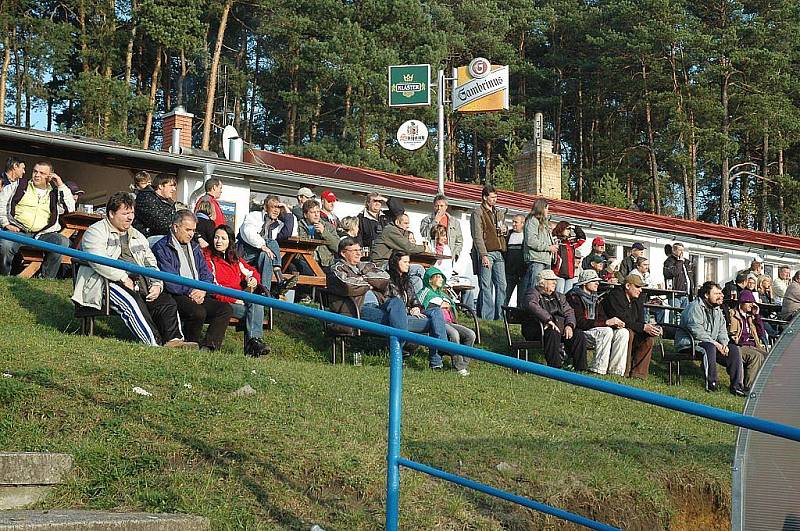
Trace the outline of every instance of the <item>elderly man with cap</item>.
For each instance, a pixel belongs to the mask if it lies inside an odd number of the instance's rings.
[[[631,345],[632,351],[629,366],[626,373],[629,378],[647,379],[654,341],[653,338],[662,335],[662,330],[659,326],[644,322],[644,309],[641,294],[644,283],[641,277],[634,275],[629,275],[622,284],[609,291],[605,296],[602,302],[603,312],[607,318],[618,318],[625,323],[625,327],[632,338]]]
[[[320,216],[322,220],[329,222],[337,231],[340,227],[340,220],[333,212],[337,197],[331,190],[326,190],[320,195],[321,205]]]
[[[536,286],[529,286],[520,307],[526,311],[529,318],[522,324],[522,331],[525,338],[530,341],[542,339],[545,358],[550,367],[562,368],[564,361],[561,355],[561,347],[563,343],[567,359],[571,358],[573,367],[577,370],[583,371],[587,370],[586,347],[586,336],[583,331],[577,328],[575,313],[563,294],[556,292],[557,276],[551,269],[546,269],[538,274]],[[541,337],[540,322],[544,328],[544,336]]]
[[[374,241],[388,223],[386,216],[382,212],[382,208],[388,202],[387,198],[376,192],[371,192],[367,197],[365,201],[365,209],[357,216],[359,223],[359,231],[357,239],[362,248],[371,248]]]
[[[303,205],[307,200],[316,198],[315,194],[307,187],[300,187],[297,192],[297,198],[298,204],[292,207],[291,211],[297,220],[303,219]]]
[[[767,348],[761,338],[765,336],[765,332],[762,321],[759,315],[759,307],[755,302],[751,292],[746,291],[741,294],[737,308],[729,309],[728,314],[728,334],[732,343],[739,347],[744,371],[743,382],[743,387],[746,392],[750,390],[761,367],[767,355]]]
[[[631,250],[628,256],[624,258],[620,265],[619,272],[623,279],[626,277],[636,269],[637,261],[639,258],[643,256],[645,248],[641,242],[637,242],[632,245]]]
[[[588,370],[600,374],[613,374],[624,377],[627,358],[627,353],[630,333],[625,327],[625,322],[616,317],[606,318],[599,302],[598,291],[600,280],[595,270],[585,270],[580,273],[577,284],[566,294],[566,300],[574,311],[577,329],[582,330],[586,336],[587,347],[595,349],[594,361]]]
[[[716,363],[726,366],[730,379],[730,392],[735,395],[745,396],[741,355],[738,346],[730,341],[722,307],[723,298],[721,286],[712,281],[707,281],[700,287],[697,298],[686,306],[680,316],[681,327],[676,331],[675,345],[678,350],[692,347],[689,332],[694,339],[698,353],[702,353],[706,392],[718,391]],[[744,297],[747,292],[743,292],[739,295]]]
[[[609,258],[605,248],[605,241],[602,237],[598,236],[592,240],[592,246],[591,250],[584,259],[581,265],[581,269],[590,269],[591,267],[589,259],[594,255],[599,255],[607,262]]]

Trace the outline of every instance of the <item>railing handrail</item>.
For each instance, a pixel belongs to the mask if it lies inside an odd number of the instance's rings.
[[[523,505],[595,529],[615,529],[610,526],[589,519],[585,517],[530,500],[435,468],[400,457],[400,434],[402,363],[399,340],[403,340],[541,376],[559,381],[733,425],[800,442],[800,428],[724,410],[538,364],[367,321],[196,280],[165,272],[41,241],[11,232],[0,231],[0,238],[79,259],[100,264],[168,282],[175,283],[292,313],[362,330],[388,338],[390,347],[390,416],[387,461],[387,528],[391,531],[397,529],[399,490],[399,469],[401,465]]]

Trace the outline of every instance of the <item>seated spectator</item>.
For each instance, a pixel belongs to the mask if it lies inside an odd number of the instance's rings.
[[[416,254],[428,251],[426,244],[417,245],[414,234],[409,230],[410,223],[408,214],[402,212],[394,221],[386,226],[373,242],[370,253],[370,260],[380,267],[384,267],[394,251],[402,251],[407,254]],[[413,264],[410,269],[411,281],[416,293],[422,289],[422,279],[424,275],[424,268],[418,264]]]
[[[446,278],[450,278],[454,273],[454,263],[453,252],[449,244],[447,229],[441,225],[434,225],[431,230],[428,236],[430,242],[430,250],[434,253],[443,256],[448,256],[452,258],[439,258],[434,265]]]
[[[737,272],[735,279],[727,282],[723,289],[723,301],[731,301],[738,300],[738,297],[742,290],[746,289],[749,273],[746,271]]]
[[[606,260],[602,255],[593,254],[583,260],[585,263],[588,259],[589,269],[595,271],[602,282],[611,283],[619,283],[613,272],[608,268]]]
[[[448,338],[444,318],[441,308],[424,308],[417,297],[417,293],[410,279],[409,271],[410,263],[410,256],[403,251],[394,251],[390,257],[388,265],[388,271],[390,279],[390,295],[399,297],[404,303],[408,314],[407,321],[407,328],[409,332],[427,333],[431,336],[446,341]],[[430,348],[429,353],[429,365],[431,369],[443,369],[443,361],[436,348]]]
[[[223,186],[221,179],[215,177],[211,177],[205,181],[204,186],[205,193],[198,198],[195,205],[195,213],[199,212],[198,207],[204,202],[210,203],[213,215],[207,214],[209,218],[215,222],[215,227],[226,224],[225,218],[218,201],[221,196]]]
[[[444,288],[446,280],[446,275],[435,267],[430,267],[426,272],[423,279],[424,289],[418,293],[418,297],[424,309],[440,308],[445,322],[445,327],[449,341],[466,346],[473,347],[476,337],[475,332],[469,328],[457,323],[456,303],[448,294]],[[462,376],[469,376],[468,367],[469,359],[457,354],[451,354],[453,368]],[[432,231],[444,230],[446,238],[446,231],[443,226],[438,225],[433,227]]]
[[[636,261],[635,268],[629,273],[641,277],[645,287],[659,288],[661,285],[652,281],[649,269],[649,259],[643,256],[639,256]],[[664,323],[665,310],[649,308],[650,312],[652,312],[657,323]],[[667,297],[663,296],[652,296],[647,302],[647,304],[654,305],[663,305]]]
[[[141,342],[154,346],[162,345],[170,348],[181,347],[198,347],[197,343],[185,342],[181,330],[176,303],[170,295],[163,290],[163,282],[157,279],[133,274],[120,269],[94,263],[80,266],[77,275],[72,300],[82,306],[100,309],[104,302],[103,279],[108,282],[110,309],[120,316],[127,327]],[[106,206],[106,217],[90,226],[83,235],[81,249],[85,252],[118,260],[157,270],[157,263],[145,237],[131,226],[134,216],[133,198],[127,192],[117,192],[111,196]]]
[[[735,395],[745,396],[743,381],[741,353],[737,345],[730,341],[722,307],[723,297],[721,287],[712,281],[707,281],[700,287],[697,298],[682,311],[680,321],[682,326],[687,328],[696,341],[696,349],[703,354],[703,365],[707,392],[718,391],[716,363],[725,366],[730,377],[730,392]],[[679,328],[676,333],[675,346],[679,350],[691,347],[691,339],[683,329]]]
[[[521,301],[523,295],[522,288],[526,271],[523,248],[525,216],[519,214],[512,217],[512,229],[507,233],[506,246],[505,263],[506,293],[504,305],[508,305],[515,290],[518,290],[517,296],[517,300]]]
[[[606,252],[605,240],[599,236],[592,239],[592,246],[591,250],[588,254],[583,260],[582,265],[582,269],[590,269],[591,267],[590,259],[593,255],[597,255],[601,257],[605,263],[610,258]]]
[[[553,239],[558,242],[558,250],[553,257],[553,270],[559,278],[556,290],[561,293],[566,293],[571,290],[577,278],[574,266],[574,257],[576,249],[584,243],[586,237],[582,229],[578,226],[571,226],[567,221],[560,221],[556,225],[552,232]]]
[[[629,338],[629,332],[622,320],[616,317],[606,319],[598,298],[599,278],[594,270],[586,270],[581,273],[576,284],[566,296],[566,300],[572,308],[575,315],[576,329],[583,331],[586,337],[587,348],[595,348],[595,356],[589,371],[599,374],[613,374],[624,377],[626,367]]]
[[[77,208],[80,199],[85,193],[75,181],[66,181],[65,184],[71,193],[73,201],[71,209],[64,199],[64,194],[59,193],[59,214],[74,212]]]
[[[756,302],[760,302],[757,289],[758,278],[760,277],[752,273],[748,273],[745,285],[745,289],[753,293],[755,298]]]
[[[240,259],[236,253],[234,246],[235,236],[232,228],[227,225],[222,225],[213,230],[212,245],[202,251],[211,272],[215,283],[221,286],[253,293],[260,284],[260,276],[257,270]],[[245,323],[245,355],[256,357],[268,354],[271,349],[262,341],[263,335],[264,306],[214,293],[213,298],[231,305],[233,317]]]
[[[332,225],[337,231],[340,227],[340,220],[333,212],[337,197],[331,190],[325,190],[320,197],[321,201],[320,208],[321,206],[320,217]],[[333,252],[335,257],[336,251]]]
[[[272,293],[272,275],[276,276],[275,294],[281,291],[291,289],[297,282],[297,276],[285,281],[281,269],[281,259],[279,241],[290,237],[293,231],[295,219],[287,205],[281,202],[276,195],[268,195],[264,202],[264,210],[251,211],[245,217],[239,231],[237,242],[237,254],[247,263],[257,268],[260,274],[263,289],[266,294]]]
[[[436,226],[441,226],[447,231],[447,239],[451,252],[447,254],[452,256],[454,262],[458,260],[463,248],[463,236],[459,220],[454,217],[447,211],[448,207],[448,202],[446,196],[439,194],[434,197],[433,204],[433,212],[421,220],[420,231],[423,241],[429,241],[434,244],[434,240],[428,240],[428,236],[432,234],[432,229]]]
[[[541,338],[544,346],[544,355],[548,365],[552,367],[561,368],[564,363],[561,353],[561,348],[563,344],[567,359],[571,359],[574,369],[582,371],[587,371],[586,344],[586,337],[583,331],[576,328],[575,314],[571,306],[567,303],[564,295],[555,291],[558,278],[551,269],[544,269],[539,275],[536,285],[528,287],[521,307],[527,312],[529,318],[522,326],[522,333],[526,340],[533,341]],[[544,326],[544,337],[540,337],[541,332],[540,323]]]
[[[669,247],[670,253],[663,265],[663,273],[667,288],[678,291],[683,291],[687,295],[674,296],[674,302],[675,306],[685,308],[693,294],[694,282],[694,265],[693,261],[685,256],[685,249],[683,244],[679,243],[675,243]]]
[[[760,277],[757,283],[758,298],[760,303],[767,304],[774,304],[775,300],[773,296],[772,279],[765,275]]]
[[[175,176],[160,172],[154,179],[152,188],[146,188],[138,192],[135,203],[135,211],[134,228],[146,236],[152,245],[164,236],[169,234],[176,209],[175,204],[177,189],[177,181]]]
[[[335,227],[329,221],[321,219],[321,211],[319,203],[315,200],[309,200],[303,203],[303,216],[298,225],[298,237],[308,239],[324,240],[325,244],[318,247],[316,251],[316,259],[319,264],[324,267],[331,266],[338,251],[339,238]],[[302,274],[312,275],[313,273],[306,263],[307,270]]]
[[[197,219],[197,227],[195,235],[195,239],[202,249],[210,248],[214,235],[214,231],[217,226],[214,208],[212,203],[208,201],[201,201],[196,204],[195,212]]]
[[[358,214],[359,230],[358,241],[361,246],[371,250],[373,242],[381,232],[388,222],[385,215],[382,212],[382,208],[388,200],[377,192],[371,192],[366,198],[364,210]]]
[[[307,186],[299,188],[296,196],[297,200],[297,204],[291,208],[291,212],[297,220],[302,219],[303,215],[302,209],[305,202],[309,200],[316,199],[315,195]]]
[[[604,297],[602,301],[603,311],[607,319],[615,317],[625,323],[625,327],[632,338],[632,352],[629,367],[625,369],[629,378],[647,379],[654,341],[653,337],[662,336],[662,329],[657,325],[644,322],[644,309],[641,294],[644,283],[640,277],[635,275],[629,275],[622,284],[610,290]]]
[[[24,177],[26,167],[24,162],[16,157],[12,156],[6,160],[5,169],[0,179],[0,191],[4,187]]]
[[[781,304],[783,296],[791,281],[791,270],[789,266],[783,265],[778,268],[778,276],[774,280],[772,284],[773,288],[772,291],[775,304]]]
[[[182,323],[185,337],[189,341],[199,343],[201,350],[217,350],[221,348],[227,326],[232,315],[232,309],[230,305],[208,296],[205,291],[179,284],[166,282],[165,287],[175,300]],[[196,217],[190,210],[181,210],[174,214],[171,232],[153,245],[152,250],[160,270],[190,279],[213,283],[214,279],[200,248],[193,240],[196,227]],[[209,324],[205,336],[201,339],[203,323]]]
[[[361,261],[362,249],[356,238],[346,237],[339,241],[338,256],[327,273],[327,284],[326,289],[329,295],[331,311],[353,317],[357,315],[356,307],[361,318],[368,321],[386,325],[403,330],[408,330],[408,321],[405,303],[395,294],[390,294],[389,284],[390,280],[387,272],[377,267],[374,263]]]
[[[358,217],[352,216],[348,216],[341,219],[339,230],[340,239],[347,237],[358,238],[359,230],[359,221]]]
[[[140,171],[135,174],[133,178],[133,182],[130,186],[131,192],[134,199],[138,196],[139,193],[147,189],[152,189],[152,178],[150,174],[146,171]]]
[[[31,178],[22,177],[5,186],[0,193],[0,226],[5,230],[54,244],[69,247],[69,240],[59,232],[61,228],[59,221],[59,203],[62,197],[68,211],[74,211],[75,207],[71,192],[55,172],[51,163],[43,160],[34,165]],[[10,275],[14,259],[23,244],[7,240],[0,240],[0,274]],[[46,278],[55,278],[60,268],[62,255],[55,252],[46,252],[41,270],[41,277]]]
[[[636,242],[632,245],[630,253],[621,263],[619,271],[621,278],[625,278],[636,269],[638,260],[643,257],[645,249],[644,245],[640,242]]]
[[[744,370],[743,389],[746,393],[751,390],[756,377],[762,366],[767,355],[767,349],[765,344],[761,339],[766,333],[758,316],[758,307],[750,292],[743,292],[736,308],[729,310],[728,329],[729,340],[739,348]]]
[[[757,281],[763,274],[763,268],[764,260],[760,255],[756,255],[752,260],[749,268],[739,271],[741,272],[754,275]]]
[[[780,315],[781,320],[791,321],[800,309],[800,271],[797,271],[793,276],[791,281],[784,294],[782,301],[782,309]]]

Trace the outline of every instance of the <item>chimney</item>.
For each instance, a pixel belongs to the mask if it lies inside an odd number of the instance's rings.
[[[180,140],[178,148],[192,148],[192,120],[194,115],[187,112],[183,106],[177,106],[173,110],[162,117],[163,123],[163,134],[162,151],[167,151],[173,153],[180,153],[180,149],[173,149],[173,140],[179,136]]]

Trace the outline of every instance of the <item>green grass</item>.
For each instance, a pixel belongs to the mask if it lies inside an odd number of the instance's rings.
[[[56,489],[42,507],[188,512],[210,517],[214,529],[309,529],[315,522],[327,529],[375,529],[383,526],[388,389],[388,362],[380,349],[367,356],[365,367],[329,364],[329,347],[316,322],[276,312],[277,329],[266,337],[274,352],[266,359],[246,359],[241,353],[242,334],[229,329],[223,350],[215,353],[159,349],[136,344],[118,319],[99,320],[95,338],[77,336],[67,282],[10,279],[0,279],[0,370],[13,376],[0,379],[0,449],[22,451],[59,451],[74,454],[77,465],[68,483]],[[420,355],[404,373],[403,456],[630,529],[673,528],[687,505],[700,505],[724,517],[729,509],[731,467],[735,429],[720,424],[478,362],[472,363],[470,378],[424,370],[426,360]],[[401,478],[401,526],[405,529],[534,529],[567,527],[560,521],[404,469]],[[648,383],[624,381],[654,391],[739,411],[744,402],[725,393],[706,394],[698,368],[688,368],[682,386],[667,386],[664,366],[655,362]],[[484,322],[485,347],[504,353],[502,326]],[[258,394],[236,399],[230,393],[248,383]],[[133,385],[148,389],[154,396],[145,398],[132,392]],[[505,473],[495,468],[503,461],[511,466]]]

